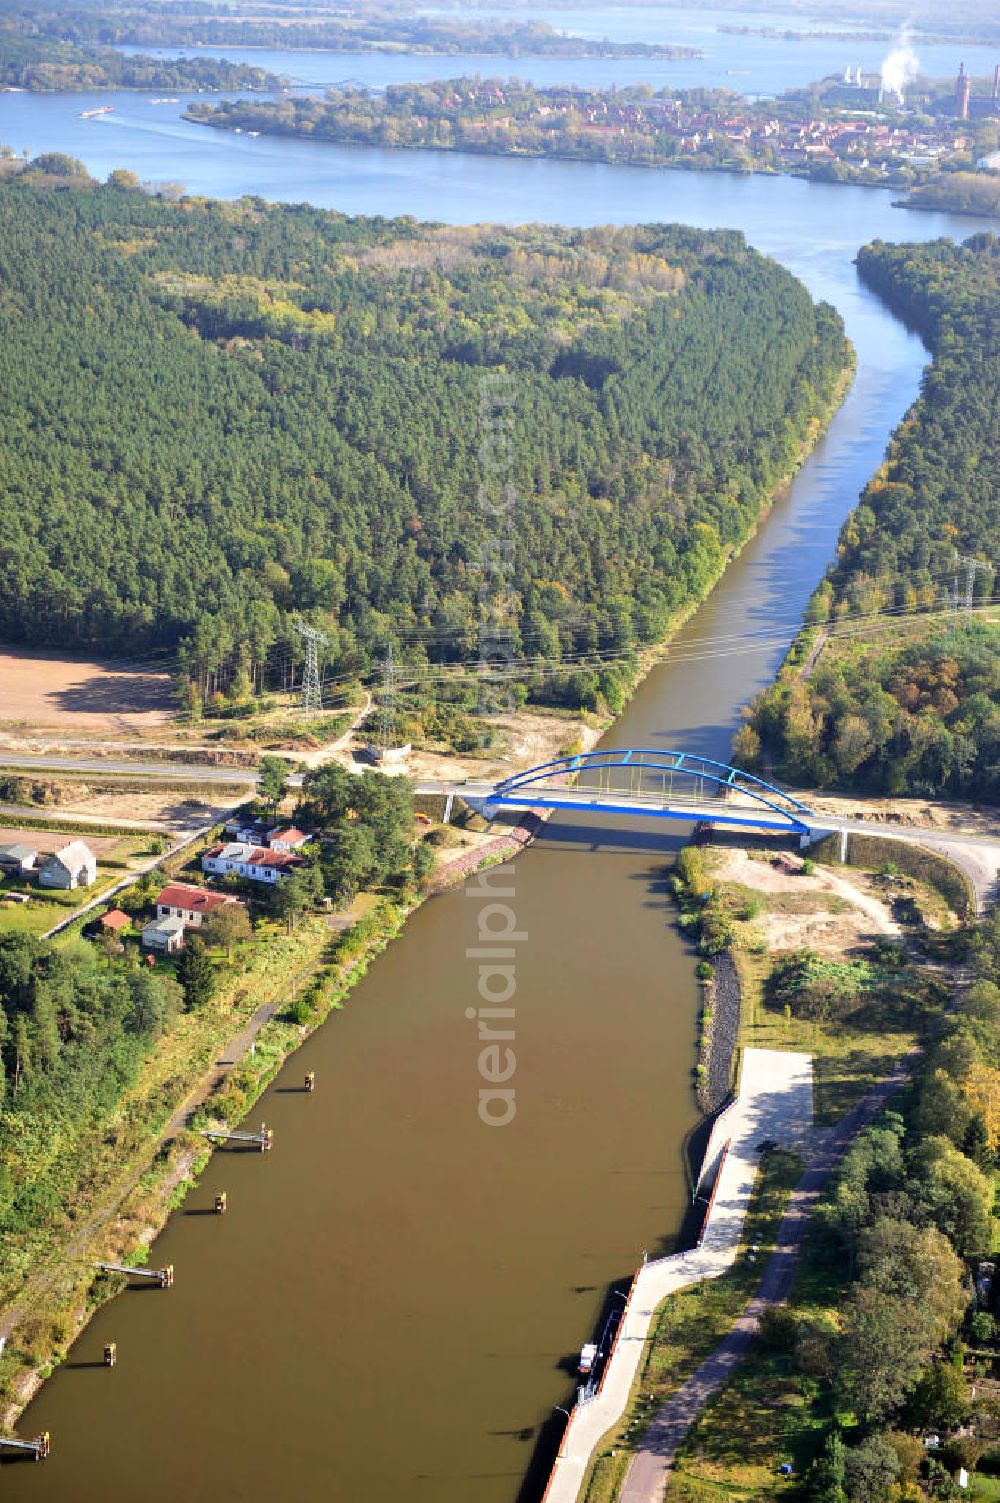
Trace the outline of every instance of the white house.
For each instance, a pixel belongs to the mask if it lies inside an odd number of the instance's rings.
[[[40,884],[47,887],[71,890],[81,886],[90,886],[97,878],[97,858],[82,841],[74,841],[45,857],[37,869]]]
[[[178,917],[166,917],[155,920],[143,927],[141,939],[143,947],[170,955],[183,948],[185,929],[184,921]]]
[[[235,905],[243,908],[241,900],[233,895],[216,892],[205,888],[183,883],[170,883],[162,890],[157,899],[157,919],[180,918],[185,927],[199,927],[205,919],[220,908]]]
[[[273,851],[288,853],[301,850],[309,841],[311,837],[296,827],[292,826],[275,828],[269,831],[265,844]]]
[[[34,848],[21,843],[0,846],[0,875],[25,877],[35,866],[39,854]]]
[[[202,857],[202,870],[214,875],[223,876],[232,873],[252,881],[273,884],[303,864],[303,858],[293,852],[278,851],[242,842],[231,842],[210,849]]]

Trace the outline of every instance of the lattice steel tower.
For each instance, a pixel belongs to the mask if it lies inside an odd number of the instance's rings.
[[[306,657],[303,673],[301,692],[301,704],[304,710],[322,711],[322,695],[319,668],[319,647],[329,645],[329,638],[319,630],[308,625],[299,617],[294,626],[294,631],[304,639],[306,646]]]
[[[393,649],[389,644],[383,664],[383,679],[380,712],[379,746],[383,753],[389,749],[395,738],[396,713],[395,700],[396,676]]]
[[[971,621],[974,603],[974,591],[977,572],[992,572],[992,565],[972,556],[958,555],[957,562],[966,568],[964,611],[964,618],[967,625]]]

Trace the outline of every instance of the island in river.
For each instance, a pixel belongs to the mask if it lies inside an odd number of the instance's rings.
[[[58,37],[27,34],[18,24],[0,24],[0,89],[23,89],[43,93],[99,90],[225,90],[274,91],[288,83],[285,78],[254,65],[205,56],[168,59],[149,57],[140,54],[128,55],[106,46],[82,46]]]
[[[168,14],[165,10],[107,4],[70,13],[40,5],[31,16],[31,34],[84,46],[119,45],[146,47],[255,47],[343,52],[392,52],[416,54],[484,54],[518,57],[691,59],[704,56],[699,48],[665,42],[617,41],[570,34],[537,19],[458,18],[429,15],[411,16],[385,11],[365,16],[300,17],[291,12],[279,17],[203,13],[197,16]],[[25,28],[16,22],[11,29],[20,32]]]
[[[970,173],[981,153],[997,146],[997,107],[982,80],[973,97],[983,108],[977,120],[955,122],[944,86],[925,83],[920,99],[933,114],[915,114],[911,107],[871,109],[873,90],[866,81],[847,86],[834,79],[776,100],[750,100],[728,89],[654,90],[644,85],[608,89],[561,86],[537,87],[520,79],[465,77],[426,83],[390,85],[382,92],[354,86],[332,88],[323,96],[287,96],[274,100],[194,101],[185,114],[190,121],[220,128],[380,147],[412,147],[508,155],[550,156],[635,166],[794,174],[817,180],[934,192],[936,209],[948,205],[952,177],[963,212],[995,213],[999,174],[989,171]]]

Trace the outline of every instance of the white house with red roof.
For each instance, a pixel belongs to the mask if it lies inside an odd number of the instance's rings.
[[[217,877],[233,873],[254,882],[274,884],[282,877],[289,874],[304,864],[304,858],[295,851],[257,846],[243,842],[231,842],[208,849],[202,857],[202,870]]]
[[[267,836],[266,844],[271,850],[286,853],[299,851],[311,838],[308,834],[293,826],[272,829]]]
[[[243,906],[241,900],[233,895],[221,893],[191,884],[179,883],[170,883],[161,892],[157,900],[157,920],[179,918],[185,927],[199,927],[204,920],[221,907],[234,905]]]

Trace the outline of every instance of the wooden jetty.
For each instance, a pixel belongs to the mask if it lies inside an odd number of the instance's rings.
[[[51,1445],[49,1432],[45,1431],[31,1441],[23,1441],[12,1438],[0,1437],[0,1448],[13,1450],[23,1453],[30,1453],[35,1461],[43,1461],[50,1455]]]
[[[172,1286],[174,1281],[174,1269],[172,1264],[157,1269],[101,1262],[95,1265],[100,1271],[121,1273],[126,1276],[149,1280],[158,1283],[161,1288],[168,1288]]]
[[[273,1130],[262,1123],[259,1132],[255,1133],[249,1132],[233,1131],[226,1128],[220,1129],[204,1129],[202,1134],[214,1142],[228,1142],[251,1145],[259,1148],[261,1152],[269,1151],[273,1145]]]

